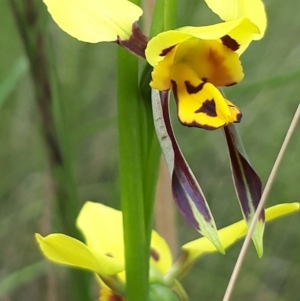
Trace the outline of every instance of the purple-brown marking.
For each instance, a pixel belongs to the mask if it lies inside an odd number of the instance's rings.
[[[159,253],[153,248],[151,248],[150,251],[150,255],[153,260],[157,262],[158,260],[159,262],[160,257]]]
[[[237,84],[237,82],[233,82],[233,83],[226,84],[225,86],[227,87],[232,86]]]
[[[176,81],[172,80],[171,79],[171,83],[174,96],[176,102],[178,105],[178,92],[177,85]]]
[[[238,114],[237,112],[236,119],[234,122],[235,123],[240,123],[241,120],[243,115],[242,114],[240,111]],[[235,108],[235,106],[233,105],[227,105],[231,108]]]
[[[240,145],[236,131],[233,125],[226,125],[224,129],[225,134],[230,157],[230,162],[232,170],[235,189],[243,212],[245,216],[247,221],[249,221],[251,217],[251,211],[250,207],[256,209],[259,203],[261,197],[262,191],[262,184],[260,179],[248,160],[240,149]],[[258,220],[263,221],[265,220],[264,210],[262,210]]]
[[[189,81],[185,81],[184,83],[186,88],[186,90],[188,93],[189,94],[195,94],[201,91],[203,87],[206,82],[205,81],[201,83],[197,86],[193,86]]]
[[[162,50],[162,52],[158,55],[163,56],[164,56],[168,54],[176,45],[173,45],[167,48]]]
[[[206,124],[199,124],[198,122],[194,121],[192,122],[186,123],[180,122],[184,125],[190,127],[194,127],[201,128],[207,130],[214,130],[218,129],[218,127],[214,127]]]
[[[240,45],[232,38],[228,35],[226,35],[222,37],[221,40],[224,46],[225,46],[233,51],[235,51],[239,49]]]
[[[207,115],[208,116],[213,117],[217,117],[216,108],[215,100],[213,98],[210,100],[206,100],[199,109],[194,112],[195,113],[203,113]]]
[[[175,156],[174,161],[174,169],[172,175],[172,190],[175,202],[182,214],[190,225],[197,230],[201,232],[200,226],[194,215],[194,213],[189,202],[189,198],[191,199],[200,214],[202,215],[206,222],[210,223],[213,228],[212,221],[213,220],[204,196],[189,168],[180,150],[173,132],[170,120],[168,98],[168,91],[163,92],[160,92],[161,104],[163,112],[163,118],[168,135],[171,140]],[[175,81],[171,81],[173,89],[174,95],[176,98],[177,90],[177,85]]]
[[[121,40],[119,36],[117,38],[116,43],[128,50],[134,54],[144,59],[145,59],[145,50],[147,46],[148,41],[148,37],[147,37],[143,34],[139,28],[137,23],[135,21],[132,26],[132,33],[128,40]]]
[[[122,296],[118,295],[112,291],[112,294],[108,297],[108,301],[123,301],[125,300]]]

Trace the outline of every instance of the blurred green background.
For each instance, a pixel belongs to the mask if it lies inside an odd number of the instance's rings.
[[[42,118],[36,99],[35,84],[30,72],[30,64],[10,7],[11,1],[0,0],[0,139],[1,143],[0,152],[1,175],[0,190],[0,301],[47,300],[67,300],[68,290],[75,290],[66,277],[66,268],[45,264],[34,240],[35,231],[45,234],[55,231],[65,232],[62,219],[76,213],[85,200],[97,201],[119,208],[118,163],[116,105],[116,45],[107,43],[95,44],[81,43],[62,32],[50,19],[42,2],[35,1],[49,65],[52,94],[55,101],[52,105],[59,139],[68,141],[63,150],[67,163],[68,177],[55,167],[53,172],[62,180],[62,196],[73,196],[73,203],[66,200],[63,208],[58,208],[55,201],[56,188],[51,181],[51,169]],[[245,78],[239,85],[225,89],[226,96],[243,111],[243,119],[239,129],[247,152],[254,167],[265,184],[289,125],[300,99],[300,26],[299,20],[300,2],[295,0],[288,2],[265,0],[268,17],[268,28],[264,39],[253,44],[242,56]],[[252,245],[249,251],[231,300],[279,301],[283,300],[294,301],[299,300],[300,256],[300,238],[299,213],[268,225],[265,232],[264,257],[259,260]],[[174,113],[173,123],[180,146],[203,189],[219,228],[242,218],[231,180],[227,150],[222,130],[211,132],[183,127],[178,122]],[[239,243],[227,251],[226,257],[218,254],[202,257],[182,281],[192,300],[221,300],[241,246]],[[284,158],[267,201],[267,206],[282,202],[300,201],[300,127],[299,123]],[[219,20],[207,8],[201,0],[186,0],[179,3],[178,26],[210,24]],[[177,213],[176,226],[178,246],[199,236]],[[73,182],[77,191],[67,191]],[[24,0],[14,1],[26,7]]]

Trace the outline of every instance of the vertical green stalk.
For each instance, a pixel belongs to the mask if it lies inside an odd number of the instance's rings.
[[[126,301],[147,301],[148,297],[148,262],[149,260],[146,241],[145,228],[144,205],[143,180],[142,155],[143,136],[141,134],[140,118],[143,118],[143,112],[141,99],[138,87],[138,60],[121,48],[118,51],[118,120],[119,142],[120,178],[121,201],[123,216],[124,238],[125,247],[126,277],[127,284]]]
[[[142,73],[140,85],[143,98],[145,120],[143,125],[145,129],[143,133],[146,137],[143,150],[144,174],[144,195],[146,200],[145,203],[145,224],[147,243],[150,243],[153,215],[155,192],[160,156],[160,150],[155,131],[152,112],[151,101],[151,90],[150,85],[152,68],[148,63],[144,68]],[[176,22],[177,0],[157,0],[153,15],[150,33],[150,38],[162,31],[171,29],[176,27]]]
[[[156,0],[156,5],[154,11],[152,22],[150,33],[150,37],[152,37],[163,31],[174,29],[176,28],[177,20],[177,0],[158,0],[157,2]]]
[[[144,101],[144,105],[146,130],[144,133],[147,137],[147,141],[144,153],[144,181],[145,185],[144,190],[146,200],[145,205],[145,224],[147,243],[150,244],[153,215],[154,204],[159,163],[160,159],[160,148],[158,143],[154,126],[151,102],[151,90],[150,85],[152,68],[148,63],[144,68],[141,79],[140,86]],[[177,0],[157,0],[153,15],[150,33],[150,37],[151,37],[165,30],[175,29],[176,25],[177,15]]]
[[[126,300],[131,301],[148,301],[149,253],[151,232],[157,173],[159,164],[160,152],[153,123],[151,104],[151,93],[149,85],[151,79],[149,66],[147,66],[145,83],[141,83],[141,95],[138,84],[138,60],[127,53],[123,49],[119,49],[118,56],[118,119],[121,199],[123,218],[125,251],[127,292]],[[171,0],[161,1],[157,1],[156,18],[157,23],[152,33],[174,28],[176,24],[176,7],[177,1]],[[138,5],[140,1],[131,1]]]

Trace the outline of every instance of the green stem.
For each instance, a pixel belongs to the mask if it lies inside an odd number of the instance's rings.
[[[174,29],[176,28],[177,20],[177,1],[175,0],[157,0],[156,3],[153,15],[152,23],[150,31],[150,37],[152,37],[163,31]]]
[[[158,171],[160,156],[161,154],[154,127],[152,110],[151,105],[151,90],[149,84],[151,80],[151,74],[152,68],[147,64],[144,68],[142,75],[140,86],[141,88],[141,94],[143,95],[145,107],[144,106],[147,128],[146,134],[148,143],[146,145],[145,152],[146,156],[143,161],[146,162],[144,169],[145,178],[144,182],[146,186],[145,189],[145,196],[146,200],[145,205],[145,219],[146,235],[148,243],[150,243],[152,225],[154,204]],[[176,28],[177,13],[176,15],[177,7],[177,0],[158,0],[155,6],[150,33],[150,38],[162,31]]]
[[[145,229],[143,180],[142,147],[143,144],[140,123],[140,118],[143,117],[141,98],[139,94],[138,83],[138,60],[121,48],[118,51],[118,120],[119,142],[120,178],[121,201],[123,216],[123,220],[125,251],[126,278],[127,284],[126,301],[147,301],[148,297],[148,273],[149,259],[146,241]]]

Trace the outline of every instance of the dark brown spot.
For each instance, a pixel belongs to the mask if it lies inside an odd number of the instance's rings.
[[[238,113],[236,116],[236,121],[235,119],[234,123],[240,123],[240,122],[242,118],[242,113]]]
[[[221,38],[223,45],[232,50],[233,51],[235,51],[239,49],[240,45],[232,38],[228,35],[226,35]]]
[[[126,49],[138,56],[145,59],[145,50],[147,46],[148,41],[148,37],[145,36],[141,31],[138,26],[137,22],[134,22],[132,26],[132,33],[128,40],[123,40],[118,36],[117,35],[117,40],[115,42]]]
[[[216,108],[215,102],[214,99],[210,99],[212,100],[207,100],[203,102],[203,103],[199,109],[194,112],[197,113],[201,113],[199,112],[206,114],[208,116],[213,117],[217,117]]]
[[[203,124],[199,124],[198,122],[194,121],[193,122],[187,123],[181,123],[184,125],[190,127],[194,127],[201,128],[207,130],[215,130],[219,127],[214,127],[209,125]]]
[[[105,255],[109,257],[113,258],[113,255],[110,253],[106,253]]]
[[[232,83],[224,85],[227,87],[232,86],[238,83],[236,82],[234,82]]]
[[[164,56],[170,52],[176,45],[173,45],[165,49],[164,48],[160,54],[160,56]]]
[[[158,252],[153,248],[151,248],[150,253],[151,258],[155,260],[153,261],[159,261],[160,256]]]
[[[177,83],[173,80],[171,80],[172,88],[175,100],[178,105],[178,94]]]
[[[240,123],[240,122],[242,118],[242,113],[238,113],[236,117],[236,119],[235,123]]]
[[[185,83],[186,89],[189,95],[190,94],[195,94],[202,90],[203,87],[206,82],[204,81],[197,86],[194,86],[187,81],[183,82]]]

